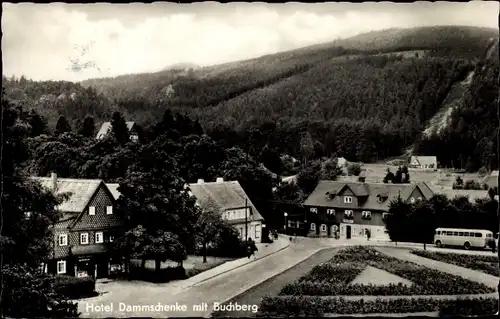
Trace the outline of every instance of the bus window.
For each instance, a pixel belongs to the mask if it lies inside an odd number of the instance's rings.
[[[453,236],[458,236],[458,232],[453,232]]]
[[[464,236],[469,237],[470,236],[469,232],[464,232]]]
[[[446,234],[448,236],[452,236],[453,234],[453,232],[449,231],[447,231]]]
[[[464,236],[464,232],[459,232],[459,236]]]
[[[492,236],[492,234],[488,234],[490,233],[486,234],[487,239],[488,238],[491,238]]]
[[[475,233],[475,237],[483,237],[482,234],[483,233]]]
[[[440,231],[437,231],[436,229],[435,233],[436,235],[440,235]]]

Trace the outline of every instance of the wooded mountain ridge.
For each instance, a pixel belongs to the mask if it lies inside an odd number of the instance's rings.
[[[119,76],[115,78],[93,79],[77,84],[66,82],[33,82],[23,78],[12,81],[3,78],[8,94],[13,100],[36,108],[54,125],[59,115],[63,115],[74,125],[88,115],[93,116],[97,124],[108,121],[113,111],[119,110],[126,119],[147,126],[161,116],[166,109],[185,114],[201,123],[206,133],[228,145],[240,146],[255,157],[260,157],[263,149],[304,157],[302,144],[310,142],[314,147],[311,157],[336,156],[368,162],[399,155],[411,145],[421,155],[436,155],[443,166],[466,166],[472,170],[484,166],[495,168],[496,114],[496,98],[498,94],[498,31],[493,29],[455,26],[444,26],[376,31],[345,39],[243,61],[195,69],[171,69],[155,73]],[[432,119],[451,98],[455,101],[446,127],[439,134],[421,135]],[[469,75],[471,81],[460,93],[449,96],[454,84],[465,81]]]

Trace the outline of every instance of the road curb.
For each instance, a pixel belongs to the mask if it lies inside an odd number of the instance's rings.
[[[261,260],[274,254],[284,250],[290,247],[290,243],[288,241],[287,245],[275,251],[269,253],[261,257],[256,259],[252,259],[250,262],[239,265],[235,267],[219,273],[210,277],[204,279],[188,286],[182,288],[186,289],[202,283],[209,280],[214,278],[245,266],[257,261]]]

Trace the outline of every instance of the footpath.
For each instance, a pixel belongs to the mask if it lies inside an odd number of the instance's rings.
[[[261,259],[265,258],[285,249],[289,248],[290,244],[288,237],[283,236],[279,236],[279,238],[272,243],[268,244],[260,243],[256,244],[258,250],[255,255],[248,258],[246,257],[226,262],[220,265],[185,280],[174,282],[172,286],[175,286],[182,289],[186,289],[221,275],[227,272],[234,270]]]

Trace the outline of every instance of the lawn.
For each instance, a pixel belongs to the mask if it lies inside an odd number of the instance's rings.
[[[495,276],[499,277],[498,260],[498,256],[469,255],[450,253],[434,252],[419,250],[414,250],[410,253],[412,253],[418,256],[434,260],[456,265],[462,267],[483,272]]]
[[[313,315],[320,316],[329,313],[347,314],[362,313],[401,313],[430,312],[451,309],[455,306],[467,313],[474,309],[481,313],[489,313],[492,303],[490,299],[481,300],[471,299],[449,300],[431,299],[419,297],[402,299],[398,298],[383,298],[387,296],[457,295],[493,293],[495,290],[482,284],[467,280],[461,277],[445,273],[409,262],[387,256],[370,247],[357,246],[343,249],[336,254],[331,260],[315,266],[312,270],[295,281],[284,286],[278,296],[267,296],[262,299],[260,310],[260,315],[269,316],[309,316]],[[357,300],[346,300],[346,296],[366,296],[366,301],[362,298]],[[368,276],[374,274],[378,277],[375,281]]]

